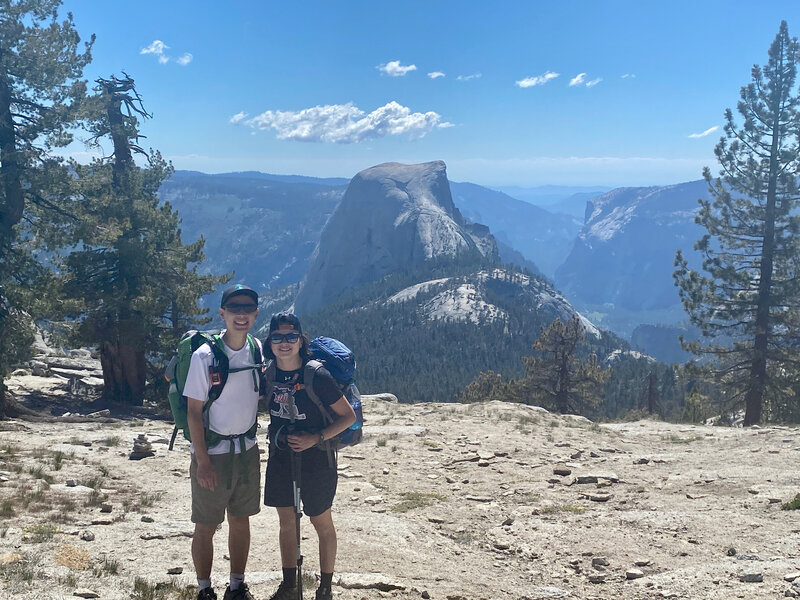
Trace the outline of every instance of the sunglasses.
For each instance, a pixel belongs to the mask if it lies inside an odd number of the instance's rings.
[[[258,308],[258,304],[249,304],[227,303],[223,308],[229,312],[233,314],[251,314],[255,312]]]
[[[295,332],[285,333],[287,334],[274,333],[269,336],[270,343],[278,344],[284,341],[291,343],[295,343],[300,339],[301,335]]]

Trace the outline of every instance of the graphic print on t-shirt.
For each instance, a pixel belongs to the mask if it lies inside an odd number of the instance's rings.
[[[277,409],[271,408],[270,412],[272,416],[283,419],[292,421],[297,420],[306,420],[306,414],[298,414],[296,405],[294,399],[295,391],[294,384],[282,384],[276,383],[274,386],[274,394],[273,399]]]

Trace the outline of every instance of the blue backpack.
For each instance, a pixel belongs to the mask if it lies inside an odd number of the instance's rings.
[[[317,337],[308,344],[312,360],[308,361],[303,381],[313,382],[313,375],[320,366],[324,366],[328,370],[339,385],[344,395],[356,414],[356,422],[337,436],[338,447],[355,445],[361,441],[363,433],[363,414],[361,396],[354,380],[356,365],[354,354],[346,345],[335,339],[327,337]],[[307,385],[305,390],[320,410],[323,406],[313,390],[313,385]],[[327,410],[320,411],[325,415],[332,419]]]

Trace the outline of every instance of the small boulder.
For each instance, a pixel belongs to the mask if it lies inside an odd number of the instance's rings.
[[[644,577],[644,572],[639,569],[628,569],[625,574],[627,580],[632,580]]]
[[[567,476],[571,474],[572,470],[563,463],[557,463],[553,468],[553,474],[560,476]]]

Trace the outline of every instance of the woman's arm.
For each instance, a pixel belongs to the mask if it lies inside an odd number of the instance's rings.
[[[329,439],[337,435],[352,425],[356,420],[355,412],[345,396],[341,396],[335,403],[331,405],[331,409],[335,412],[337,416],[332,423],[320,431],[320,437],[319,442]]]
[[[330,406],[336,415],[334,421],[317,433],[303,433],[296,435],[290,435],[286,438],[291,449],[296,452],[300,452],[332,438],[352,425],[356,420],[356,414],[344,395],[342,395],[337,401]]]

